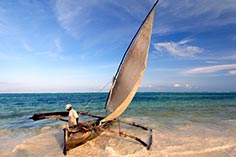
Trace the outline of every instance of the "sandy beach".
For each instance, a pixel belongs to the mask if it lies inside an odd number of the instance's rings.
[[[172,128],[162,128],[157,122],[152,125],[153,129],[153,143],[150,150],[147,149],[135,141],[126,138],[122,138],[118,136],[114,136],[113,134],[105,132],[100,136],[93,140],[88,142],[85,144],[69,151],[67,155],[68,157],[79,156],[85,157],[89,156],[104,157],[119,157],[123,156],[130,157],[140,157],[144,156],[159,157],[165,157],[169,156],[178,157],[186,157],[190,156],[205,157],[211,156],[218,157],[236,156],[236,137],[235,133],[236,129],[236,121],[221,121],[221,126],[213,124],[205,125],[197,125],[187,124],[183,126],[169,126]],[[16,141],[17,135],[14,139],[9,138],[15,133],[7,134],[2,133],[0,140],[5,142],[1,142],[1,156],[12,156],[16,157],[20,156],[32,156],[43,157],[64,156],[62,152],[63,148],[63,135],[62,126],[58,126],[57,128],[46,127],[41,129],[38,134],[28,137],[26,132],[24,136],[20,135],[23,138]],[[140,129],[127,128],[123,128],[123,131],[131,132],[145,139],[146,135],[144,131],[140,131]],[[112,129],[117,129],[117,126],[113,126]],[[9,149],[3,150],[4,146]]]

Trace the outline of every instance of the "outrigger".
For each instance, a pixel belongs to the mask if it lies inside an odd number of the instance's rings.
[[[66,156],[67,151],[83,144],[90,140],[94,139],[98,136],[104,131],[111,133],[118,136],[127,137],[135,140],[140,143],[149,150],[151,146],[152,142],[152,129],[146,127],[138,124],[134,122],[128,122],[117,119],[112,120],[105,123],[101,125],[99,125],[99,123],[104,117],[94,115],[86,113],[87,112],[77,112],[78,114],[91,117],[97,119],[83,123],[79,123],[79,127],[75,126],[73,130],[69,130],[66,128],[62,129],[64,130],[64,143],[63,152]],[[116,131],[110,130],[109,127],[115,123],[124,124],[136,127],[146,131],[148,131],[148,138],[147,142],[145,142],[141,139],[140,138],[120,130],[120,128],[118,132]],[[62,118],[63,117],[67,117],[69,113],[67,112],[52,112],[48,113],[38,113],[33,115],[30,119],[37,120],[48,119],[59,120],[67,122],[68,121]]]

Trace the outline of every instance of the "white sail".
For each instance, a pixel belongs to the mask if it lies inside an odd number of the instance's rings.
[[[110,93],[107,104],[106,109],[112,112],[112,113],[102,120],[102,122],[112,120],[120,116],[125,110],[128,106],[132,100],[138,88],[144,73],[144,71],[146,67],[147,60],[150,44],[154,14],[155,12],[155,7],[151,12],[139,31],[137,36],[129,50],[120,68],[117,78],[115,78],[114,83],[111,88]]]

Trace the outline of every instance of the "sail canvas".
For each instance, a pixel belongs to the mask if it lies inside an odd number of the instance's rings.
[[[120,116],[125,110],[128,106],[132,100],[136,92],[137,91],[145,70],[146,66],[150,43],[152,31],[153,19],[154,17],[155,7],[151,12],[148,17],[139,31],[137,36],[128,52],[121,66],[118,74],[114,81],[114,83],[112,86],[108,100],[107,104],[106,109],[112,112],[112,113],[102,120],[102,122],[112,120]]]

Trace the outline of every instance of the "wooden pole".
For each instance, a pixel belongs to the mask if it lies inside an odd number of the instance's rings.
[[[147,149],[149,150],[151,146],[152,142],[152,129],[149,129],[148,139],[147,144]]]
[[[113,121],[113,122],[117,122],[122,123],[124,124],[133,126],[138,127],[144,130],[148,130],[150,129],[146,127],[141,125],[134,122],[129,122],[123,121],[116,119],[114,120]]]
[[[133,139],[137,141],[143,145],[143,146],[147,147],[147,145],[144,141],[139,138],[135,136],[122,131],[120,132],[118,132],[111,130],[104,129],[103,131],[104,131],[115,134],[119,136],[128,137]]]
[[[67,136],[67,132],[66,128],[63,129],[64,133],[64,143],[63,154],[66,155],[67,154],[66,149]]]

